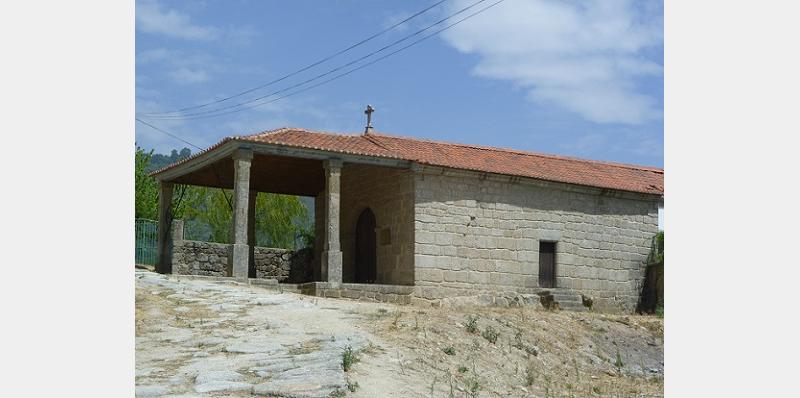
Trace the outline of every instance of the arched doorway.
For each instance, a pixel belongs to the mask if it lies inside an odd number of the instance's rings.
[[[375,235],[376,222],[375,217],[371,209],[367,208],[359,215],[356,228],[355,269],[354,281],[357,283],[374,283],[376,279],[376,233]]]

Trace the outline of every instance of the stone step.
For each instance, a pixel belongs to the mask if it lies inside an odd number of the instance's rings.
[[[576,312],[583,312],[588,310],[583,304],[583,300],[582,296],[568,289],[557,288],[555,289],[541,289],[539,293],[547,292],[552,295],[553,299],[558,305],[561,310]]]
[[[589,310],[585,307],[581,305],[582,306],[571,306],[565,307],[560,304],[559,305],[559,309],[564,311],[579,312],[585,312]]]
[[[281,283],[279,284],[281,292],[294,293],[298,293],[298,294],[302,293],[300,288],[298,284],[285,283]]]
[[[582,304],[582,298],[580,295],[568,294],[554,294],[552,295],[556,301],[570,301],[581,302]]]

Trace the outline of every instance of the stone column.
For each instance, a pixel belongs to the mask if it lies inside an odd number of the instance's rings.
[[[180,242],[184,240],[184,221],[182,220],[176,219],[172,221],[172,242]]]
[[[315,214],[314,225],[315,234],[314,247],[313,272],[313,281],[323,281],[321,267],[322,267],[321,256],[324,250],[325,238],[325,209],[327,201],[325,198],[325,191],[323,187],[323,191],[318,194],[315,198],[314,209]]]
[[[323,165],[326,171],[325,214],[324,221],[325,237],[321,259],[321,274],[322,280],[338,285],[342,282],[342,254],[340,244],[340,185],[342,161],[338,159],[331,159],[324,161]]]
[[[256,226],[255,215],[257,196],[258,192],[250,189],[249,193],[248,210],[247,233],[247,243],[249,247],[248,278],[256,278],[257,276],[255,265],[255,255],[254,251],[256,244],[256,239],[255,232]]]
[[[248,242],[248,221],[250,170],[251,162],[253,155],[252,151],[248,149],[238,149],[233,153],[234,171],[234,181],[232,227],[232,243],[229,254],[229,260],[228,275],[241,280],[246,280],[248,276],[249,261],[250,253]]]
[[[159,201],[158,232],[157,251],[158,259],[155,270],[159,273],[166,274],[172,273],[172,250],[171,227],[170,222],[172,218],[171,209],[171,205],[173,193],[173,184],[169,182],[160,181],[159,186]]]

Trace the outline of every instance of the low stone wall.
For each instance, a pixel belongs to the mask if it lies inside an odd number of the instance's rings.
[[[173,247],[173,272],[177,274],[190,275],[213,276],[223,277],[227,275],[228,254],[230,245],[210,242],[182,240],[183,241],[175,241]]]
[[[311,280],[312,276],[312,270],[311,265],[313,254],[312,249],[308,248],[295,251],[273,248],[256,247],[254,255],[255,261],[257,278],[270,279],[275,279],[280,282],[301,283]]]
[[[227,277],[228,255],[231,245],[219,243],[184,240],[175,240],[173,247],[173,269],[175,274]],[[303,249],[296,251],[275,248],[255,247],[254,252],[256,271],[256,278],[265,279],[273,279],[283,282],[291,282],[298,283],[307,281],[311,279],[311,264],[313,253],[311,249]]]

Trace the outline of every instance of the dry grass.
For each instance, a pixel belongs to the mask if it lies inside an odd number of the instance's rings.
[[[663,396],[663,378],[660,372],[654,375],[640,369],[660,368],[663,361],[663,320],[653,317],[604,315],[600,314],[541,311],[526,309],[473,308],[465,309],[429,309],[422,313],[414,311],[414,316],[399,316],[371,319],[375,324],[375,331],[394,346],[413,351],[417,359],[403,369],[434,387],[434,377],[448,381],[438,383],[440,390],[436,395],[448,396],[450,384],[461,394],[471,395],[477,389],[479,396],[522,396],[563,397],[620,397]],[[470,316],[477,316],[477,330],[495,330],[498,338],[494,344],[465,330],[464,323]],[[615,365],[618,351],[624,365],[618,369]],[[442,346],[453,347],[454,356],[442,351]]]
[[[321,350],[321,345],[320,341],[316,340],[308,340],[295,347],[290,348],[287,352],[291,355],[300,355],[312,353]]]

